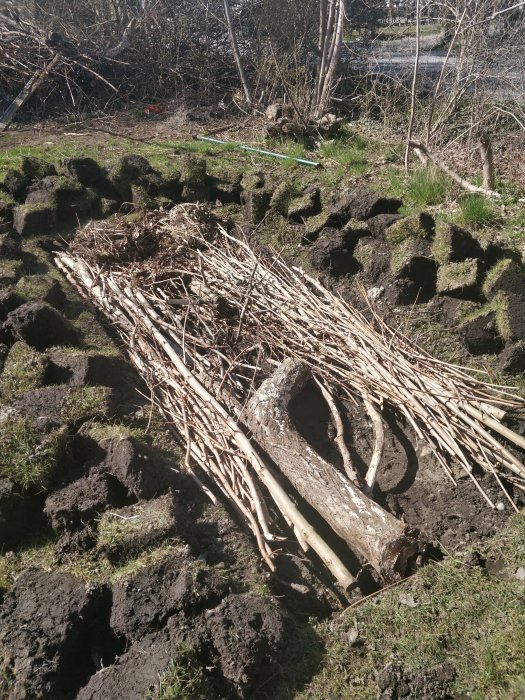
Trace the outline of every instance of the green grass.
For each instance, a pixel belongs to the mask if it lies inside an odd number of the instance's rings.
[[[409,177],[407,185],[407,193],[410,198],[416,205],[423,206],[434,206],[443,203],[446,197],[449,185],[448,178],[438,169],[431,167],[425,167],[414,171]]]
[[[111,392],[107,387],[97,386],[85,386],[83,387],[73,388],[67,395],[61,410],[61,419],[68,423],[75,423],[81,420],[94,419],[101,419],[107,414],[109,401]]]
[[[179,646],[177,658],[171,660],[166,670],[159,679],[158,687],[147,696],[147,700],[211,700],[216,697],[208,680],[204,674],[204,670],[194,650],[188,644]]]
[[[489,558],[504,559],[504,567],[498,576],[491,576],[481,567],[467,567],[460,556],[450,556],[443,562],[430,565],[410,580],[372,600],[343,613],[336,622],[321,624],[319,629],[327,644],[323,666],[308,688],[296,697],[302,700],[372,699],[377,697],[376,673],[388,663],[394,662],[415,673],[448,661],[454,666],[457,675],[451,690],[454,698],[466,693],[475,700],[488,700],[511,697],[511,682],[517,689],[525,683],[525,607],[524,603],[525,585],[514,577],[515,570],[525,562],[525,515],[513,517],[507,529],[492,539],[484,548],[483,554]],[[346,633],[357,628],[361,645],[354,648],[344,641]],[[400,601],[400,594],[412,596],[417,606],[411,608]]]
[[[45,376],[48,365],[48,360],[46,356],[32,348],[22,341],[17,341],[10,349],[0,380],[0,395],[2,399],[7,401],[24,392],[43,386]]]
[[[320,150],[324,158],[334,161],[353,174],[357,175],[362,174],[369,169],[369,162],[367,154],[368,142],[358,135],[352,135],[351,137],[339,138],[323,143]]]
[[[2,422],[0,429],[0,477],[5,477],[23,489],[34,488],[38,490],[45,490],[51,480],[57,466],[59,456],[65,443],[66,436],[62,430],[56,430],[43,434],[41,429],[29,418],[10,418]]]
[[[489,201],[481,195],[475,194],[467,194],[459,200],[459,205],[461,213],[461,220],[464,225],[476,227],[483,226],[487,226],[495,222],[497,218],[497,214]]]

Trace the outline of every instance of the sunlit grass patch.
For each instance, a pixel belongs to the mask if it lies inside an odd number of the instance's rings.
[[[426,167],[415,170],[410,176],[407,183],[407,193],[411,200],[417,205],[430,206],[441,204],[445,199],[447,194],[449,183],[448,178],[439,169],[432,167]]]
[[[476,226],[485,226],[494,222],[497,218],[497,214],[492,205],[484,196],[477,194],[468,194],[459,199],[459,205],[461,212],[461,217],[462,221],[465,225]]]

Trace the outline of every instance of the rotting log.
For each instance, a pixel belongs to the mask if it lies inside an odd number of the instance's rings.
[[[361,491],[340,471],[316,453],[296,429],[289,411],[289,406],[292,399],[299,395],[311,377],[310,370],[303,362],[288,358],[279,367],[272,377],[266,380],[248,402],[244,419],[256,440],[298,492],[348,545],[376,570],[386,582],[396,581],[409,574],[415,559],[424,549],[417,533],[387,512]]]

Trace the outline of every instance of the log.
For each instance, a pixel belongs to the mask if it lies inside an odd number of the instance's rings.
[[[248,402],[244,419],[255,439],[297,491],[348,545],[378,572],[385,582],[393,582],[408,575],[418,554],[422,553],[423,546],[417,533],[387,512],[361,491],[341,472],[315,452],[298,432],[289,413],[289,403],[299,394],[311,377],[309,368],[303,363],[294,359],[287,359],[279,367],[272,377],[266,380]]]

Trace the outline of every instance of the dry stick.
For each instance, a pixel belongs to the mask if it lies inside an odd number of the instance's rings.
[[[317,553],[339,584],[345,590],[355,585],[355,579],[335,553],[324,541],[300,512],[283,489],[269,468],[256,452],[238,425],[215,398],[209,393],[184,364],[171,345],[154,326],[147,317],[143,321],[152,335],[169,357],[176,369],[196,394],[206,403],[210,405],[223,422],[233,440],[246,456],[268,490],[280,509],[299,532],[303,541],[307,543]],[[67,268],[78,275],[81,283],[96,299],[100,299],[100,287],[91,286],[92,281],[86,275],[82,263],[65,254],[60,254],[58,258]],[[127,299],[122,300],[134,316],[141,311]],[[107,308],[102,301],[102,308]]]
[[[355,469],[347,446],[344,437],[344,429],[341,417],[334,400],[331,394],[324,383],[315,378],[316,383],[319,387],[324,398],[330,409],[336,430],[336,435],[334,439],[336,443],[343,460],[343,466],[350,481],[359,487],[363,486],[361,477]]]
[[[381,415],[367,395],[363,395],[363,399],[365,406],[372,421],[375,437],[374,447],[368,470],[365,479],[370,491],[372,491],[374,487],[377,475],[378,468],[380,464],[384,447],[384,428]]]
[[[257,523],[253,517],[249,509],[245,507],[242,502],[223,477],[220,471],[215,473],[219,480],[219,486],[225,495],[228,502],[230,502],[239,515],[240,519],[248,522],[252,531],[256,538],[257,543],[262,556],[271,570],[275,568],[271,558],[272,552],[264,540]],[[196,444],[190,441],[189,445],[194,458],[203,466],[209,460],[205,460]],[[220,468],[221,461],[215,450],[211,448],[217,464]],[[179,426],[181,432],[186,428],[186,424]],[[165,367],[161,366],[160,369],[165,371]],[[204,414],[200,413],[200,417],[202,418]],[[142,363],[137,365],[140,367]]]
[[[496,199],[501,199],[501,195],[493,190],[473,185],[456,173],[440,159],[429,151],[424,144],[418,141],[411,140],[408,145],[414,149],[418,149],[433,163],[444,172],[462,188],[472,193],[478,193]]]

